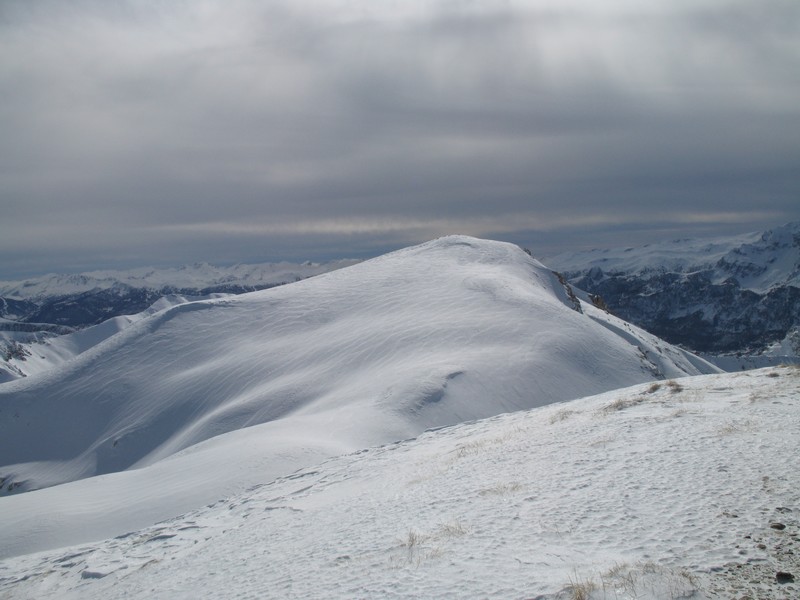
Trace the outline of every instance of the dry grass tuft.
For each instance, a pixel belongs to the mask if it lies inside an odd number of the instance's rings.
[[[574,410],[564,408],[559,410],[551,416],[549,422],[553,424],[564,421],[576,413]]]
[[[505,496],[514,493],[522,489],[522,485],[517,482],[510,482],[512,483],[499,484],[490,488],[481,489],[478,493],[482,496],[488,496],[492,495]]]
[[[643,397],[639,396],[632,398],[619,398],[601,408],[600,412],[607,414],[626,409],[637,405],[647,400]]]
[[[668,380],[666,383],[667,387],[669,387],[671,392],[674,393],[678,393],[684,390],[684,387],[679,383],[674,380]]]
[[[569,584],[565,589],[571,600],[590,600],[591,594],[597,589],[597,585],[590,579],[580,581],[576,578],[575,580],[571,579]]]
[[[399,549],[395,550],[389,560],[393,568],[419,567],[425,561],[440,558],[446,553],[441,544],[448,539],[469,534],[469,529],[458,520],[454,520],[440,524],[433,533],[422,533],[413,529],[409,529],[405,536],[399,539]]]
[[[731,435],[747,431],[752,431],[756,426],[755,422],[749,419],[737,422],[731,421],[719,427],[716,431],[717,435],[722,436]]]
[[[440,537],[459,537],[467,534],[469,530],[458,520],[440,524],[438,532]]]

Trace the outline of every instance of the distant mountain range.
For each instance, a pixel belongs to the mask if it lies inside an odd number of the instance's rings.
[[[269,263],[223,267],[200,263],[174,268],[159,268],[145,267],[122,271],[107,270],[65,275],[52,274],[20,281],[0,282],[0,318],[20,322],[52,324],[70,328],[79,328],[100,323],[114,316],[134,314],[143,311],[163,296],[172,295],[202,296],[217,293],[231,293],[235,294],[264,289],[296,281],[354,264],[357,260],[340,260],[324,263]]]
[[[158,269],[147,267],[123,271],[97,271],[79,274],[61,275],[51,274],[22,281],[0,282],[0,382],[34,374],[69,360],[89,347],[87,340],[97,343],[142,317],[172,305],[228,294],[238,294],[280,286],[357,263],[357,260],[338,260],[325,263],[270,263],[221,267],[201,263],[175,268]]]
[[[570,284],[591,294],[599,305],[671,343],[702,354],[727,370],[800,361],[800,223],[791,223],[769,231],[716,239],[685,239],[633,248],[571,252],[543,258],[544,263],[565,275]],[[75,275],[48,275],[17,282],[0,282],[0,382],[40,372],[70,359],[86,348],[86,340],[100,340],[149,312],[150,306],[166,297],[159,307],[225,294],[238,294],[278,286],[355,264],[355,259],[321,263],[271,263],[225,267],[198,264],[168,269],[142,268],[125,271],[97,271]],[[65,335],[110,321],[99,329],[76,336]]]
[[[564,273],[571,284],[601,298],[610,311],[666,340],[697,352],[713,354],[800,356],[800,223],[791,223],[768,231],[724,238],[699,240],[685,239],[646,245],[642,247],[565,253],[542,259],[551,267]]]

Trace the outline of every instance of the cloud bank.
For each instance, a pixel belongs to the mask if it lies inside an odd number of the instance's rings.
[[[0,255],[4,256],[0,279],[36,272],[151,263],[210,262],[364,256],[456,231],[526,243],[535,249],[638,242],[661,233],[743,231],[800,218],[800,4],[793,0],[636,2],[619,0],[517,1],[410,0],[398,3],[334,0],[69,1],[8,0],[0,5]]]

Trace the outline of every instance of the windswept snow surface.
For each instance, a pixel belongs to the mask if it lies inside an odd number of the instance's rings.
[[[338,260],[324,263],[272,263],[218,267],[202,263],[176,268],[156,268],[146,267],[124,271],[99,271],[68,275],[53,274],[22,281],[0,281],[0,383],[37,373],[77,355],[75,344],[84,349],[86,339],[97,339],[100,329],[108,333],[116,327],[125,326],[130,319],[163,297],[193,296],[197,298],[265,289],[296,281],[355,264],[356,260]],[[55,336],[87,327],[101,326],[90,334],[64,339]]]
[[[66,599],[159,598],[517,598],[610,600],[684,598],[798,598],[800,586],[786,579],[800,572],[800,369],[786,367],[736,374],[712,375],[632,387],[592,397],[427,432],[414,439],[337,457],[166,522],[103,542],[0,561],[0,596],[12,598],[55,597]]]
[[[191,296],[172,294],[163,297],[144,311],[133,315],[124,315],[113,317],[99,324],[67,334],[56,335],[43,331],[13,331],[14,326],[23,327],[25,325],[0,318],[0,327],[6,324],[11,331],[0,331],[0,341],[16,341],[23,350],[21,356],[7,358],[0,356],[0,378],[3,375],[2,366],[21,378],[44,372],[70,360],[118,333],[132,324],[163,310],[176,305],[205,299],[226,297],[231,294],[211,294],[203,296]],[[6,380],[0,379],[0,384]]]
[[[658,379],[718,371],[714,367],[576,298],[557,276],[513,245],[458,236],[444,238],[284,287],[220,299],[176,305],[140,320],[53,371],[0,385],[0,472],[6,497],[0,499],[0,556],[8,556],[113,536],[176,515],[334,455],[418,435],[421,431]]]

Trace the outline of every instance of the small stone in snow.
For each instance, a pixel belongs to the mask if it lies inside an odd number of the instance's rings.
[[[104,577],[108,574],[96,571],[84,570],[81,574],[81,579],[99,579]]]
[[[779,583],[789,583],[794,582],[795,578],[794,578],[793,574],[786,572],[782,572],[780,571],[776,573],[776,581]]]
[[[777,530],[784,530],[786,526],[782,523],[779,523],[775,522],[777,523],[772,523],[771,522],[770,527]]]

